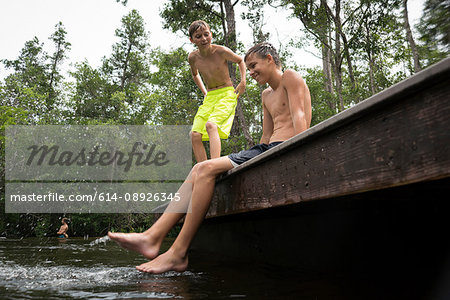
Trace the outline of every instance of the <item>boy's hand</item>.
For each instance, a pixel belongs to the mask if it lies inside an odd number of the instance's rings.
[[[241,81],[238,85],[235,90],[235,93],[237,94],[237,98],[238,97],[244,93],[245,91],[246,83],[245,81]]]

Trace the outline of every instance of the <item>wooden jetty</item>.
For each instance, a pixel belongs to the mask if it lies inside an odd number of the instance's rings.
[[[450,280],[450,212],[450,57],[317,125],[218,178],[210,210],[192,245],[193,251],[205,251],[215,254],[262,261],[282,267],[299,267],[320,272],[356,273],[386,270],[389,276],[421,273],[420,277],[429,280],[443,276]]]

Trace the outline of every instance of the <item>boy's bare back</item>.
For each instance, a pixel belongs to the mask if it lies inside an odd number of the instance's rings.
[[[189,61],[193,74],[195,75],[194,71],[199,71],[206,85],[207,91],[224,87],[233,86],[229,74],[228,69],[227,58],[229,49],[219,45],[211,44],[211,51],[206,55],[202,55],[198,49],[190,53],[189,57]]]

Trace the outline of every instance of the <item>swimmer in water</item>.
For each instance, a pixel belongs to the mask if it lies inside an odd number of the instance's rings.
[[[68,227],[68,219],[66,218],[62,218],[61,222],[62,224],[58,232],[57,231],[58,238],[68,238],[68,233],[67,235]]]

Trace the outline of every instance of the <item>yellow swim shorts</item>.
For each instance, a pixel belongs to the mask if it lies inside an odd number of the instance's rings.
[[[198,132],[202,134],[202,141],[208,141],[209,137],[206,130],[205,124],[209,121],[217,125],[220,139],[227,139],[231,130],[234,118],[236,105],[237,105],[237,96],[233,87],[226,87],[215,90],[209,91],[205,97],[202,104],[199,108],[193,122],[192,131]]]

